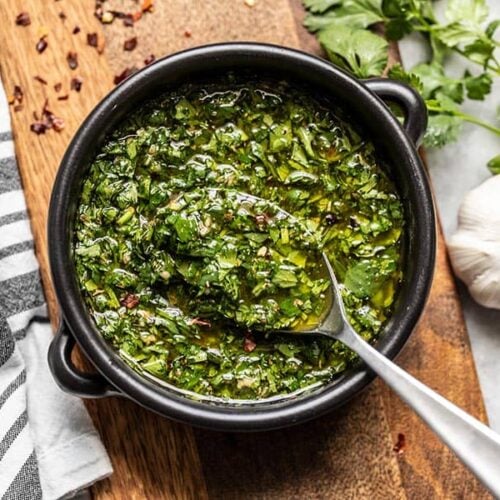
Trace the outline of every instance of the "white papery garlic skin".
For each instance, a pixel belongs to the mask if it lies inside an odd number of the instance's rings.
[[[489,179],[466,195],[460,207],[458,219],[458,229],[448,242],[448,248],[452,265],[456,275],[466,284],[472,297],[480,304],[486,307],[500,309],[500,174]]]

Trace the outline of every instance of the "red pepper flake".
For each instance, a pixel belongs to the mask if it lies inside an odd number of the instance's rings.
[[[134,50],[137,46],[137,37],[132,37],[124,42],[123,49],[126,51],[130,51]]]
[[[75,70],[78,66],[78,57],[76,52],[69,51],[67,55],[67,59],[66,57],[69,66],[71,70]]]
[[[211,328],[211,326],[212,326],[210,321],[199,318],[194,318],[191,320],[191,324],[195,325],[200,326]]]
[[[20,86],[15,84],[13,94],[9,97],[8,101],[9,105],[14,105],[13,109],[17,112],[18,111],[22,110],[23,108],[22,104],[24,95],[22,90]]]
[[[70,86],[71,90],[73,90],[77,92],[80,92],[83,82],[83,79],[79,77],[75,77],[71,79],[71,83]]]
[[[62,88],[62,84],[63,83],[59,82],[54,85],[54,90],[59,93]]]
[[[36,44],[36,49],[38,53],[43,53],[47,47],[48,46],[48,42],[46,40],[46,35],[45,35],[41,37]]]
[[[131,293],[127,293],[125,296],[120,299],[120,304],[128,309],[131,309],[135,307],[139,304],[139,297],[136,295]]]
[[[67,18],[66,14],[65,13],[61,11],[60,13],[59,11],[59,15],[58,13],[60,19],[64,22]]]
[[[403,433],[399,433],[397,438],[397,442],[395,444],[393,448],[393,451],[400,455],[404,453],[406,446],[406,441],[405,436]]]
[[[65,95],[59,96],[56,98],[60,101],[64,101],[68,99],[69,97],[69,95],[67,94]]]
[[[40,122],[35,122],[30,125],[30,130],[38,135],[43,134],[45,134],[47,127],[44,123]]]
[[[92,33],[88,33],[87,36],[87,43],[89,46],[97,48],[98,44],[98,36],[96,32]]]
[[[253,351],[256,347],[257,345],[252,338],[248,337],[246,337],[243,342],[243,348],[245,352],[249,353]]]
[[[154,4],[154,0],[143,0],[141,8],[142,12],[151,12],[153,8]]]
[[[132,14],[127,14],[123,19],[123,23],[125,27],[133,27],[134,25],[134,19]]]
[[[76,25],[73,30],[72,33],[74,34],[78,34],[81,30],[81,28],[77,25]]]
[[[16,25],[25,27],[31,24],[31,20],[29,15],[28,12],[20,12],[16,17],[16,22],[15,20]]]
[[[184,33],[184,37],[189,38],[192,36],[192,32],[189,28],[185,29]]]
[[[132,68],[125,68],[120,74],[115,76],[113,81],[116,86],[137,71],[135,67],[130,67]]]
[[[59,132],[64,128],[65,124],[63,119],[59,117],[52,115],[51,119],[52,127],[52,128],[58,132]]]
[[[155,54],[150,54],[144,61],[144,63],[146,66],[154,62],[156,59],[154,55]]]
[[[14,100],[20,104],[22,103],[24,95],[22,90],[20,86],[19,85],[15,85],[14,87],[14,91],[13,96],[14,94]]]
[[[34,78],[35,80],[44,85],[47,85],[47,81],[41,77],[37,75]]]
[[[38,135],[43,134],[49,129],[53,128],[56,132],[60,132],[64,128],[65,124],[63,119],[56,116],[53,112],[48,109],[48,100],[46,100],[42,109],[41,115],[41,119],[39,119],[37,114],[35,111],[33,114],[36,121],[30,125],[30,130]]]

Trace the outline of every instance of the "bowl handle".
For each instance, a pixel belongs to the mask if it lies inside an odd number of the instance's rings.
[[[110,396],[121,396],[122,394],[112,386],[108,382],[100,373],[86,373],[82,372],[76,368],[71,359],[71,355],[75,344],[75,339],[63,319],[55,336],[50,345],[48,353],[48,361],[52,374],[60,388],[67,392],[78,396],[82,398],[102,398]]]
[[[404,115],[404,122],[403,127],[410,138],[417,147],[423,138],[427,124],[427,110],[424,102],[420,95],[413,88],[406,84],[401,82],[384,78],[374,78],[372,79],[363,80],[364,85],[381,99],[385,101],[393,102],[400,107]]]

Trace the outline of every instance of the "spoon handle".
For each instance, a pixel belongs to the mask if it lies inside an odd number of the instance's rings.
[[[495,498],[500,498],[500,436],[488,427],[447,400],[413,377],[381,354],[353,331],[348,324],[336,337],[357,353],[370,368],[374,371],[417,413],[442,440],[491,492]]]

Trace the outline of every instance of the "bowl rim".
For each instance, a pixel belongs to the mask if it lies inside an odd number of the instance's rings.
[[[55,292],[65,321],[83,351],[100,373],[125,396],[153,411],[178,421],[212,429],[246,431],[278,428],[300,423],[323,414],[345,403],[367,385],[376,376],[363,363],[347,372],[333,383],[324,385],[322,389],[283,403],[247,407],[213,405],[188,399],[155,384],[130,368],[107,343],[98,332],[85,307],[76,283],[76,274],[71,255],[71,233],[70,206],[74,200],[71,195],[79,172],[84,168],[82,158],[105,134],[106,124],[121,106],[151,87],[157,79],[173,71],[192,71],[200,66],[229,67],[237,60],[244,66],[254,67],[257,61],[266,66],[276,63],[299,67],[307,72],[306,82],[312,74],[348,88],[355,98],[361,100],[390,132],[395,146],[400,149],[408,165],[407,172],[416,197],[421,204],[415,208],[419,215],[414,236],[419,247],[413,265],[417,271],[412,275],[411,292],[401,312],[397,311],[388,324],[395,331],[377,341],[376,348],[391,360],[398,354],[416,325],[424,308],[431,285],[435,262],[436,230],[433,200],[426,173],[414,146],[388,107],[360,81],[324,60],[301,51],[268,44],[245,42],[206,45],[186,50],[158,60],[130,77],[105,96],[80,126],[62,159],[53,188],[48,217],[49,258]]]

